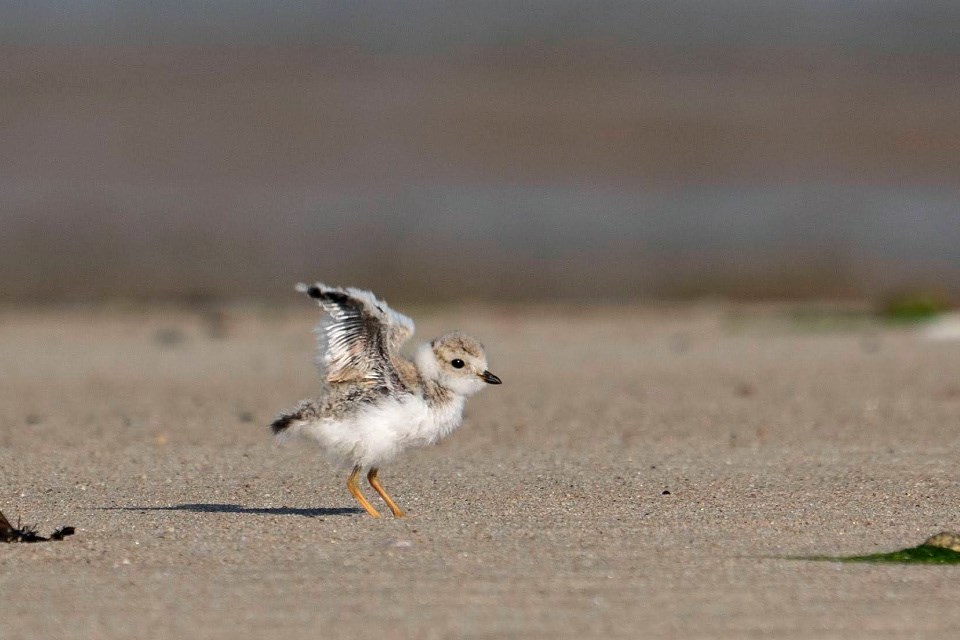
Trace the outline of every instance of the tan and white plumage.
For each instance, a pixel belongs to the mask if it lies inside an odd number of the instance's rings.
[[[405,449],[433,444],[460,426],[465,399],[488,384],[501,384],[500,379],[487,370],[487,360],[481,343],[456,331],[419,346],[412,360],[401,354],[400,347],[415,333],[413,320],[395,311],[368,291],[352,288],[336,288],[317,283],[310,286],[299,284],[296,289],[315,299],[326,314],[317,327],[318,347],[316,360],[324,387],[321,399],[304,401],[292,410],[281,414],[270,426],[278,437],[302,436],[317,441],[333,459],[353,465],[347,484],[352,495],[371,516],[380,516],[359,490],[358,479],[362,471],[396,517],[405,515],[379,483],[378,470]]]

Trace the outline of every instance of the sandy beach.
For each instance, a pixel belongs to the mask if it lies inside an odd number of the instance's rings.
[[[496,638],[613,637],[636,638],[947,638],[960,631],[956,592],[959,567],[853,564],[788,559],[795,556],[861,554],[913,546],[935,532],[959,529],[960,341],[928,341],[913,327],[884,325],[865,316],[716,304],[644,307],[512,307],[400,308],[418,321],[416,341],[459,327],[486,342],[491,369],[505,381],[468,402],[465,426],[437,447],[408,453],[380,476],[409,518],[373,520],[359,510],[344,487],[345,474],[308,447],[276,446],[265,425],[281,410],[316,392],[318,384],[312,362],[314,309],[238,307],[203,312],[161,307],[0,309],[0,510],[44,533],[68,524],[78,531],[63,542],[0,545],[0,636],[12,638]]]

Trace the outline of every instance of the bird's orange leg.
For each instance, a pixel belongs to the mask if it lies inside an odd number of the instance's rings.
[[[371,468],[367,476],[368,482],[374,488],[384,501],[385,501],[395,517],[400,518],[405,517],[405,512],[394,502],[381,485],[377,476],[378,472],[378,468]]]
[[[379,518],[380,514],[367,500],[362,493],[358,485],[358,479],[360,472],[360,466],[355,466],[347,481],[347,488],[356,500],[366,511],[371,517]]]

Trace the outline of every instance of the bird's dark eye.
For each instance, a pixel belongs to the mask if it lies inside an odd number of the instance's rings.
[[[455,359],[451,361],[451,364],[454,368],[459,369],[463,368],[465,365],[464,361],[461,359]]]

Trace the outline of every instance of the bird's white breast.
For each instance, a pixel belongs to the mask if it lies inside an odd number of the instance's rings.
[[[456,396],[449,401],[437,406],[430,406],[422,398],[412,395],[404,395],[394,398],[385,398],[364,408],[349,418],[339,419],[326,418],[300,425],[299,430],[303,435],[317,440],[335,458],[364,468],[377,467],[390,461],[404,449],[432,444],[449,434],[461,424],[464,398]]]

